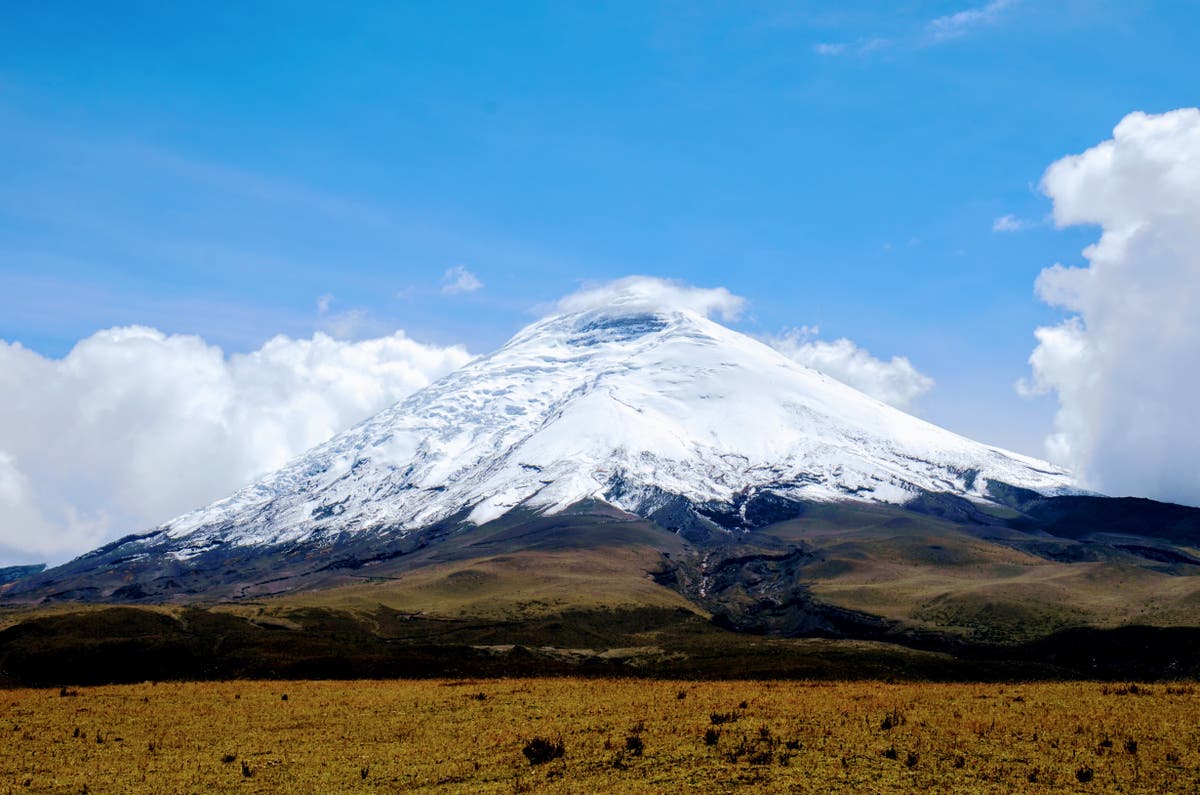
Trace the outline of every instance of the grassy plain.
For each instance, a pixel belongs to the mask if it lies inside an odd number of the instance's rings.
[[[0,792],[98,793],[284,792],[724,792],[742,789],[769,792],[1009,792],[1014,791],[1191,792],[1200,787],[1200,698],[1192,685],[1121,685],[1094,683],[986,684],[889,684],[877,682],[688,682],[652,680],[549,678],[403,681],[249,681],[147,684],[70,689],[0,690]],[[551,758],[561,740],[562,756],[533,765],[524,751],[535,737],[550,741],[540,749]]]

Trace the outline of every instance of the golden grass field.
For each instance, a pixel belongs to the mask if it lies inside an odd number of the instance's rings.
[[[252,681],[142,684],[61,690],[23,689],[0,691],[0,792],[128,793],[447,792],[858,792],[998,792],[1059,790],[1085,792],[1194,792],[1200,789],[1200,699],[1191,685],[1134,686],[1093,683],[1007,684],[889,684],[874,682],[691,682],[562,678],[452,681]],[[562,757],[532,765],[523,750],[534,737],[562,743]]]

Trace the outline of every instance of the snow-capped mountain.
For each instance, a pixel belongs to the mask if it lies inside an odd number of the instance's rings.
[[[966,439],[889,406],[791,360],[766,345],[687,309],[657,310],[618,301],[608,307],[556,314],[528,326],[495,353],[477,360],[309,452],[259,482],[209,506],[166,523],[155,536],[157,545],[168,539],[174,556],[185,559],[215,548],[314,541],[370,531],[403,535],[451,518],[482,524],[519,507],[552,514],[589,498],[641,516],[651,515],[668,501],[729,506],[737,515],[757,493],[795,501],[852,500],[903,503],[923,492],[945,492],[987,502],[990,483],[1001,483],[1049,494],[1071,491],[1071,475],[1053,465]]]

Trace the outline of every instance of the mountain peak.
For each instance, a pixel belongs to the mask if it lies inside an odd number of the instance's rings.
[[[856,500],[902,503],[926,492],[946,492],[986,501],[993,481],[1046,493],[1071,489],[1069,474],[1048,464],[971,441],[902,412],[789,359],[764,344],[704,317],[715,298],[709,294],[669,305],[634,290],[609,301],[577,301],[523,329],[503,346],[307,453],[249,488],[162,526],[183,558],[221,544],[249,545],[289,543],[363,532],[410,533],[450,519],[484,524],[516,508],[553,513],[585,500],[599,500],[643,517],[669,510],[697,516],[725,512],[733,518],[721,523],[736,530],[748,501],[762,495],[785,501]]]

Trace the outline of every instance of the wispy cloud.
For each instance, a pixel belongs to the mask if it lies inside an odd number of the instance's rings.
[[[447,295],[454,295],[464,293],[473,292],[482,288],[484,284],[477,276],[462,265],[458,265],[446,270],[443,276],[441,292]]]
[[[818,43],[813,50],[818,54],[824,56],[857,55],[861,56],[888,47],[892,43],[890,39],[876,36],[861,38],[851,42]]]
[[[1012,214],[1006,214],[994,219],[992,226],[992,230],[996,232],[1017,232],[1028,228],[1033,224]]]
[[[881,50],[893,48],[910,49],[941,44],[964,37],[999,21],[1005,10],[1016,4],[1019,0],[992,0],[985,5],[930,19],[908,32],[889,37],[876,35],[859,37],[851,40],[819,42],[813,46],[814,53],[823,57],[864,56]]]
[[[825,56],[835,56],[844,54],[850,46],[846,43],[818,43],[814,46],[814,50],[817,54]]]
[[[1016,0],[990,0],[986,5],[935,18],[926,25],[926,33],[933,44],[960,38],[980,28],[993,24],[999,20],[1004,10],[1015,4]]]
[[[386,333],[385,325],[374,318],[368,310],[361,308],[352,308],[339,312],[331,311],[335,300],[333,294],[324,294],[317,298],[317,310],[318,314],[317,329],[339,340],[361,339],[370,334],[379,334]]]

